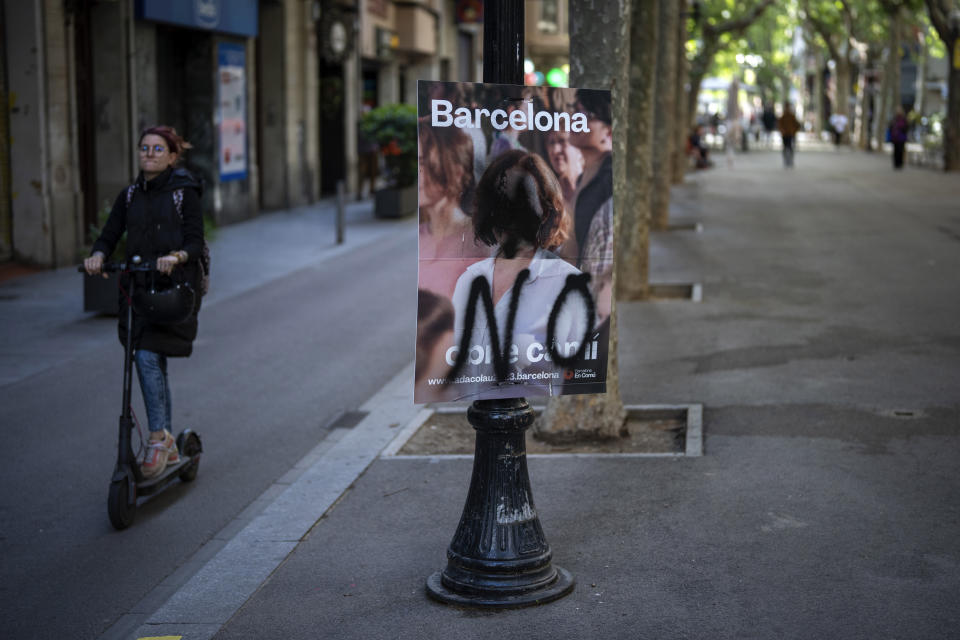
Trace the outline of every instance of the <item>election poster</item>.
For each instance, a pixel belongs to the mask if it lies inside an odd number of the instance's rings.
[[[419,219],[418,302],[414,401],[419,403],[605,392],[614,261],[611,96],[606,90],[422,81],[418,82],[418,177]]]

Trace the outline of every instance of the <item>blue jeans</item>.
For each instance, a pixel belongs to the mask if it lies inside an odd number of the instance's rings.
[[[141,390],[148,418],[149,430],[154,433],[165,430],[172,431],[171,394],[167,374],[167,359],[165,355],[141,349],[137,349],[134,354]]]

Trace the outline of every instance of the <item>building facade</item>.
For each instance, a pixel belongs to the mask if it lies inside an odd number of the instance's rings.
[[[525,57],[528,62],[526,73],[542,74],[537,79],[542,84],[550,70],[567,67],[569,63],[569,2],[565,0],[525,0]]]
[[[0,0],[0,261],[15,260],[50,267],[76,264],[89,247],[91,230],[100,224],[116,196],[138,173],[137,143],[140,130],[155,124],[170,124],[193,145],[185,157],[187,167],[205,180],[204,210],[218,225],[241,221],[266,210],[304,206],[334,191],[341,180],[352,194],[358,192],[358,121],[365,110],[392,102],[416,102],[417,80],[480,81],[482,73],[482,0]]]

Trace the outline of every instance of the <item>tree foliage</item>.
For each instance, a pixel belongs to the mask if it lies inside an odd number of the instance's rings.
[[[687,50],[690,61],[690,93],[688,97],[688,114],[691,119],[695,117],[697,98],[702,81],[713,65],[717,54],[730,49],[733,44],[741,39],[749,27],[774,4],[774,0],[710,0],[705,2],[694,2],[693,10],[685,13],[688,23],[688,32],[692,38],[687,45]]]

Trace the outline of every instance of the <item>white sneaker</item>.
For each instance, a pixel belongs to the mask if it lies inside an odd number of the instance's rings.
[[[173,436],[169,432],[164,431],[164,439],[157,441],[151,441],[148,445],[144,460],[141,466],[141,472],[145,478],[151,478],[161,473],[168,463],[179,461],[179,454]]]

